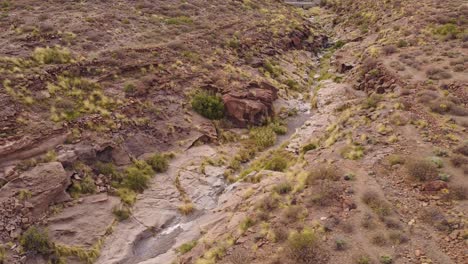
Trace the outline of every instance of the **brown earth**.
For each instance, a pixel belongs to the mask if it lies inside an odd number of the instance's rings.
[[[464,1],[328,0],[309,10],[297,9],[274,0],[214,1],[46,1],[38,5],[29,0],[0,2],[0,58],[0,166],[0,263],[231,263],[467,263],[468,118],[467,29],[468,6]],[[224,104],[222,120],[209,120],[192,109],[191,100],[202,89]],[[130,185],[131,179],[146,173],[149,178],[144,187]],[[170,163],[163,170],[151,161],[156,152]],[[46,239],[46,251],[27,244],[26,240]],[[26,234],[36,226],[42,233],[32,239]]]

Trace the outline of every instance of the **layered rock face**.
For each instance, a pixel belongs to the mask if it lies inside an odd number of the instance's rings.
[[[32,222],[38,219],[48,209],[49,205],[67,200],[70,196],[65,192],[70,183],[70,180],[60,162],[51,162],[38,165],[32,169],[23,173],[3,186],[0,190],[0,239],[8,236],[13,237],[17,237],[22,229],[26,227]]]
[[[258,82],[253,82],[248,85],[247,89],[240,91],[234,91],[224,95],[223,100],[228,118],[236,125],[241,127],[245,127],[248,125],[262,125],[274,112],[273,103],[277,98],[277,93],[278,89],[269,83],[264,82],[256,83]]]

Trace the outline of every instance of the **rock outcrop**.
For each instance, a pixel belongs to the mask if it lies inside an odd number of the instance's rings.
[[[247,89],[240,91],[233,91],[228,93],[223,96],[223,101],[225,106],[227,117],[236,125],[240,127],[245,127],[248,125],[261,125],[266,121],[268,117],[272,116],[274,112],[273,107],[273,103],[277,98],[277,93],[278,89],[270,84],[265,82],[253,82],[248,85]]]
[[[52,162],[48,163],[40,164],[32,169],[23,173],[18,177],[5,184],[0,190],[0,204],[12,197],[17,197],[22,192],[27,193],[25,200],[32,206],[33,217],[41,214],[47,210],[49,205],[58,202],[66,200],[68,195],[65,191],[69,185],[70,181],[61,163],[57,162]]]

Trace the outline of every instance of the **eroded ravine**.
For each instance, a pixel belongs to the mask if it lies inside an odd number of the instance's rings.
[[[156,177],[150,188],[141,195],[132,210],[132,217],[128,220],[117,225],[112,235],[107,238],[97,263],[152,263],[156,264],[171,263],[177,255],[176,249],[184,243],[198,239],[206,228],[213,226],[228,216],[217,210],[219,195],[229,196],[230,192],[236,188],[235,184],[231,185],[225,181],[224,172],[227,167],[204,166],[204,173],[199,170],[206,159],[215,158],[223,153],[234,151],[233,146],[202,145],[193,147],[177,155],[171,163],[167,172]],[[294,106],[298,111],[297,115],[287,118],[288,133],[279,137],[273,149],[292,139],[300,127],[313,118],[310,107],[310,103],[302,99],[281,99],[277,104]],[[178,189],[173,185],[178,175],[182,186],[196,208],[195,212],[187,216],[182,216],[177,207],[182,204],[182,199]],[[311,93],[314,87],[309,87]],[[257,155],[261,156],[266,150]]]

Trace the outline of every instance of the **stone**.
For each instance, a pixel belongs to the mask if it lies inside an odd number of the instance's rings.
[[[422,190],[430,192],[433,192],[448,188],[448,186],[446,182],[440,180],[436,180],[434,181],[428,182],[423,185]]]
[[[245,90],[239,91],[231,91],[223,96],[223,100],[227,117],[236,125],[240,127],[245,127],[249,125],[261,125],[270,117],[274,114],[273,107],[273,103],[277,98],[277,93],[278,89],[270,84],[265,82],[251,82]]]
[[[62,164],[58,162],[52,162],[40,164],[30,170],[23,173],[17,178],[9,182],[0,189],[0,203],[4,202],[11,197],[15,197],[22,190],[26,190],[31,193],[31,197],[26,201],[32,205],[27,204],[26,207],[32,209],[34,216],[38,216],[46,211],[50,205],[55,203],[58,199],[62,200],[64,196],[68,196],[65,191],[70,184],[70,180],[67,176]]]

